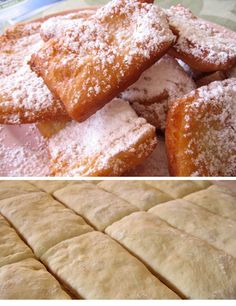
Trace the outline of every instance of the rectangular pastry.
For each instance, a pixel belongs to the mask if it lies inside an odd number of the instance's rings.
[[[86,183],[82,183],[78,185],[70,185],[63,188],[53,193],[54,197],[67,206],[83,217],[98,230],[102,231],[109,225],[120,219],[125,216],[130,214],[136,211],[139,211],[137,207],[114,195],[102,189],[97,187],[92,184]]]
[[[37,257],[41,257],[48,249],[60,242],[69,238],[74,237],[93,230],[83,219],[72,211],[66,208],[60,203],[47,194],[42,192],[38,192],[7,199],[0,201],[0,212],[8,219],[27,242],[33,250]]]
[[[85,121],[81,123],[73,121],[68,123],[65,128],[48,139],[48,147],[51,158],[51,175],[60,176],[118,176],[140,163],[149,156],[156,146],[157,141],[156,137],[155,128],[147,123],[143,118],[139,118],[134,111],[126,101],[118,99],[114,99],[95,114]]]
[[[75,296],[87,299],[178,299],[179,297],[172,291],[155,277],[151,273],[142,263],[128,252],[116,242],[106,235],[102,233],[94,231],[62,242],[57,245],[44,254],[42,260],[47,266]]]
[[[200,239],[174,228],[153,214],[145,212],[138,212],[126,217],[110,226],[106,229],[106,233],[115,239],[145,263],[149,267],[171,287],[183,297],[193,299],[236,299],[236,259],[223,251],[217,249],[206,242]]]
[[[220,215],[224,217],[229,218],[236,221],[236,197],[224,192],[219,192],[211,189],[207,189],[207,190],[200,191],[187,196],[184,199],[188,201],[192,202],[216,214]]]
[[[70,116],[81,123],[92,115],[138,79],[141,74],[162,56],[176,39],[169,27],[164,11],[156,5],[148,4],[141,0],[114,0],[100,8],[89,18],[73,23],[59,36],[49,40],[31,57],[30,64],[32,69],[43,78],[48,87],[64,104]]]
[[[158,205],[149,210],[150,213],[153,213],[173,226],[190,234],[206,241],[217,248],[221,249],[232,256],[236,257],[236,221],[226,219],[207,210],[199,206],[185,200],[180,199],[178,200],[171,201],[161,205]]]
[[[156,205],[160,203],[166,202],[172,199],[169,195],[157,189],[150,186],[143,181],[135,181],[131,180],[127,181],[111,181],[105,180],[98,184],[99,187],[113,193],[139,208],[141,210],[147,210]]]

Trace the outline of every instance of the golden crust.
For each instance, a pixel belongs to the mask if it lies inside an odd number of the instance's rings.
[[[204,72],[210,72],[229,69],[231,67],[236,63],[236,33],[222,26],[200,19],[193,15],[191,11],[180,5],[176,5],[167,10],[166,10],[171,29],[178,37],[175,45],[169,50],[169,54],[174,57],[181,59],[192,68]]]
[[[146,123],[144,119],[138,117],[126,101],[118,99],[114,99],[95,114],[85,121],[81,123],[73,121],[67,124],[65,128],[49,138],[49,150],[51,157],[51,175],[56,176],[120,176],[126,171],[137,165],[146,159],[152,152],[155,149],[157,141],[154,127]]]
[[[40,37],[40,30],[42,23],[51,18],[56,16],[63,15],[72,14],[78,18],[81,14],[85,17],[82,12],[88,8],[83,8],[78,10],[68,11],[46,16],[30,22],[20,23],[7,29],[4,34],[0,36],[0,55],[1,59],[0,70],[0,124],[20,124],[33,123],[46,120],[63,120],[69,117],[62,103],[54,97],[42,80],[32,71],[27,63],[31,55],[35,49],[39,48],[42,41]],[[95,11],[96,7],[91,7],[89,11]]]
[[[71,117],[78,121],[84,121],[139,78],[142,72],[152,65],[157,59],[161,57],[172,44],[175,38],[169,29],[165,16],[162,10],[155,6],[137,1],[114,0],[97,11],[97,13],[79,25],[77,23],[70,29],[69,34],[62,37],[49,40],[37,53],[32,56],[30,63],[33,70],[42,77],[51,91],[61,99]]]
[[[166,143],[169,167],[170,174],[173,176],[236,176],[236,148],[235,121],[236,111],[235,107],[236,87],[236,79],[227,80],[214,82],[195,91],[176,101],[169,112],[167,120],[166,137]]]

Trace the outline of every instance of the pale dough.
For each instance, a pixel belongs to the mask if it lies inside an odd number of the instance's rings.
[[[113,194],[105,191],[102,189],[97,187],[92,184],[84,183],[83,185],[82,183],[78,185],[71,185],[59,190],[54,193],[54,197],[79,214],[83,217],[97,229],[102,231],[109,225],[120,219],[125,216],[130,214],[138,210],[136,207],[125,201]]]
[[[0,268],[0,299],[21,299],[19,300],[28,299],[70,299],[69,295],[63,290],[58,282],[45,268],[40,262],[32,258],[26,259],[16,263],[9,264]]]
[[[27,258],[34,257],[33,253],[32,253],[30,248],[23,242],[15,231],[5,219],[0,215],[0,267],[4,266],[5,265],[13,263]]]
[[[89,299],[178,299],[178,296],[163,284],[149,272],[147,268],[138,260],[117,243],[105,234],[98,232],[91,232],[75,238],[62,242],[49,250],[43,257],[43,261],[49,268],[63,283],[67,287],[78,297]]]
[[[62,180],[37,180],[33,181],[30,181],[32,184],[36,186],[43,191],[44,191],[51,194],[57,190],[62,188],[68,185],[77,184],[79,184],[83,181],[67,180],[68,181]]]
[[[38,188],[32,185],[26,181],[18,181],[10,180],[12,181],[6,180],[8,181],[0,181],[0,200],[12,197],[19,195],[28,193],[32,192],[36,192],[39,191]]]
[[[168,202],[164,204],[158,205],[149,210],[150,213],[153,213],[173,226],[206,241],[217,248],[221,249],[233,256],[236,257],[236,221],[230,220],[210,212],[207,210],[190,202],[181,199]]]
[[[213,185],[209,187],[208,190],[221,192],[231,194],[229,195],[236,196],[236,191],[234,191],[231,189],[224,186],[214,185]]]
[[[156,205],[160,203],[168,201],[172,199],[170,196],[163,192],[158,190],[159,189],[154,188],[147,184],[143,181],[138,180],[138,181],[131,180],[121,181],[110,181],[106,180],[98,184],[98,186],[106,190],[115,194],[121,198],[136,206],[141,210],[147,210]]]
[[[224,192],[219,192],[211,189],[207,189],[199,192],[194,193],[183,198],[198,205],[203,207],[208,210],[216,214],[232,219],[236,221],[236,197]]]
[[[69,238],[77,236],[92,230],[90,226],[86,224],[84,220],[73,212],[47,194],[42,192],[38,192],[7,199],[0,201],[0,211],[13,225],[32,248],[38,258],[50,248],[60,242]]]
[[[158,180],[152,181],[154,180],[147,180],[146,183],[166,193],[172,197],[173,198],[180,198],[187,195],[188,194],[195,192],[202,189],[201,187],[194,183],[194,181],[184,180],[186,181],[180,180],[182,181],[176,180]]]
[[[120,220],[107,228],[106,233],[119,242],[136,255],[168,283],[185,297],[193,299],[236,299],[236,259],[224,252],[213,247],[202,240],[172,227],[151,213],[143,212],[137,212]]]

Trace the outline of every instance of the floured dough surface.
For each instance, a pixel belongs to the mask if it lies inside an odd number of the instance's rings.
[[[154,187],[166,193],[172,197],[173,198],[180,198],[187,195],[188,194],[195,192],[202,189],[201,187],[197,185],[194,181],[186,180],[176,181],[178,180],[158,180],[154,181],[152,180],[148,180],[144,182]]]
[[[184,296],[193,299],[228,299],[236,297],[236,289],[235,285],[236,277],[236,259],[223,251],[216,249],[204,241],[195,237],[178,230],[170,226],[164,221],[149,213],[143,212],[138,212],[126,217],[107,228],[105,232],[115,239],[135,254],[153,270],[174,288]]]
[[[42,192],[38,192],[7,199],[0,201],[0,212],[9,220],[31,247],[36,255],[40,257],[49,249],[56,244],[63,240],[83,234],[92,230],[90,226],[86,224],[83,219],[72,211],[66,208],[60,203],[47,194]]]
[[[17,181],[11,180],[5,181],[1,180],[0,183],[0,200],[16,196],[23,194],[32,193],[30,192],[35,192],[39,191],[37,187],[35,187],[30,183],[29,183],[26,181]]]
[[[113,193],[119,197],[136,206],[141,210],[147,210],[152,207],[160,203],[168,201],[172,199],[169,195],[161,191],[154,188],[142,181],[135,181],[131,180],[127,181],[110,181],[106,180],[98,184],[99,187]]]
[[[48,145],[52,163],[51,174],[61,176],[118,176],[140,163],[154,150],[157,141],[154,127],[146,123],[146,120],[138,117],[134,111],[126,101],[119,99],[114,99],[95,114],[85,121],[81,123],[73,121],[67,124],[66,127],[50,138]]]
[[[166,123],[166,115],[173,102],[178,98],[190,92],[197,87],[193,81],[175,59],[167,55],[166,55],[143,73],[137,82],[133,84],[120,95],[124,100],[129,101],[138,115],[145,118],[149,123],[154,125],[156,128],[164,130]]]
[[[236,172],[236,105],[235,101],[236,97],[236,78],[221,81],[217,81],[205,86],[201,87],[180,99],[175,102],[168,115],[166,133],[166,143],[170,174],[176,176],[235,176]]]
[[[82,183],[78,185],[70,185],[53,193],[54,197],[67,206],[83,217],[98,230],[103,231],[107,226],[124,217],[138,210],[135,206],[108,192],[91,184],[86,183]]]
[[[200,191],[189,195],[184,198],[186,200],[194,203],[214,213],[219,215],[236,221],[236,197],[224,192],[219,192],[209,188],[210,189]]]
[[[162,298],[169,299],[178,299],[178,296],[152,275],[144,265],[113,240],[106,235],[98,232],[93,232],[62,242],[47,252],[43,257],[43,261],[66,286],[79,297],[90,299],[158,299]]]
[[[57,190],[62,188],[68,185],[76,184],[80,184],[81,182],[82,181],[67,180],[69,181],[53,180],[34,180],[36,181],[31,181],[32,184],[36,186],[43,191],[44,191],[51,194]]]
[[[158,205],[149,210],[149,212],[153,213],[162,219],[166,221],[171,225],[190,234],[208,242],[210,244],[224,251],[232,256],[236,257],[236,221],[226,219],[211,212],[207,210],[200,206],[194,204],[190,202],[181,199],[179,200],[171,201],[161,205]]]
[[[63,290],[58,282],[46,269],[40,262],[32,258],[26,259],[19,262],[10,264],[0,268],[0,295],[1,299],[19,299],[24,300],[28,299],[32,300],[37,299],[51,299],[55,300],[64,299],[70,299],[69,295]]]
[[[7,265],[27,258],[31,258],[35,256],[33,254],[29,247],[26,246],[24,242],[23,242],[15,231],[5,219],[0,215],[0,268],[5,265]],[[1,293],[0,296],[1,298]]]

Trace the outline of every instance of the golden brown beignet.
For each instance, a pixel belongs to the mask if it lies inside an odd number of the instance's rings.
[[[114,99],[95,114],[85,121],[81,123],[74,121],[68,123],[65,128],[49,138],[49,150],[51,157],[51,175],[60,176],[118,176],[140,163],[149,156],[156,146],[157,141],[154,127],[146,123],[145,119],[139,118],[127,102],[119,99]]]
[[[169,112],[167,120],[166,137],[166,142],[170,173],[174,176],[236,176],[236,124],[236,78],[214,82],[195,91],[176,101]]]
[[[80,23],[76,22],[72,29],[59,38],[51,39],[36,53],[32,57],[30,63],[33,70],[42,77],[49,88],[64,104],[70,116],[78,121],[84,121],[139,78],[142,72],[149,67],[164,54],[174,41],[175,37],[170,30],[164,12],[157,6],[138,0],[113,0],[99,10],[89,18]]]
[[[191,11],[180,5],[170,7],[172,8],[166,10],[166,11],[171,28],[178,37],[177,42],[170,51],[171,55],[182,60],[191,67],[199,71],[208,72],[228,69],[236,63],[236,33],[222,26],[200,19],[193,15]]]

